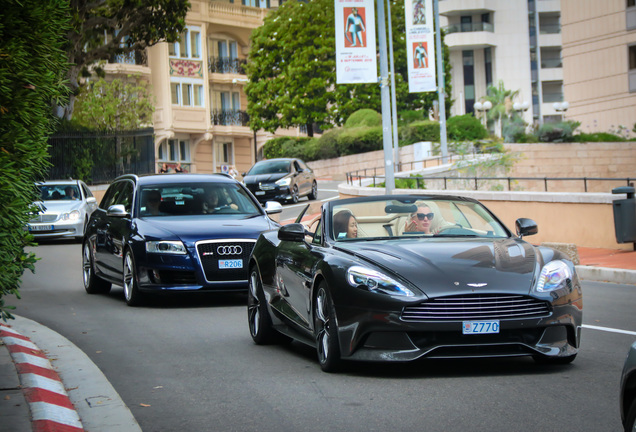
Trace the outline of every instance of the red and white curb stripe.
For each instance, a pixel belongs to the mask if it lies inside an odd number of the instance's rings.
[[[53,368],[50,362],[40,349],[27,338],[11,328],[0,323],[0,338],[8,348],[16,367],[24,394],[30,408],[34,432],[78,432],[84,430],[78,414],[71,402],[60,378]]]

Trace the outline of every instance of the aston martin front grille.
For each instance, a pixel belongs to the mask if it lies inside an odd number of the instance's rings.
[[[529,296],[498,294],[479,294],[436,298],[423,302],[418,305],[404,308],[401,318],[406,321],[457,320],[472,320],[518,318],[536,318],[548,316],[551,312],[549,303]]]

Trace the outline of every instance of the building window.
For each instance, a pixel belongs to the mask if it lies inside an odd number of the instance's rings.
[[[184,59],[201,59],[201,34],[199,28],[195,27],[188,27],[180,36],[179,41],[169,44],[169,53],[170,57],[176,57]]]
[[[636,6],[636,0],[627,0],[627,7],[632,7]]]
[[[492,48],[488,47],[484,49],[485,72],[486,86],[487,88],[491,86],[492,86],[493,82],[492,73]]]
[[[230,141],[215,141],[216,151],[216,163],[220,171],[222,165],[233,165],[233,143]]]
[[[173,163],[181,162],[182,163],[190,163],[189,140],[185,139],[170,139],[160,143],[158,150],[158,159],[160,162]]]
[[[171,82],[171,96],[173,105],[185,106],[204,107],[203,92],[203,86],[204,85],[190,82]]]
[[[629,92],[636,92],[636,45],[628,46],[629,52],[629,69],[628,74]]]
[[[475,112],[473,108],[475,100],[474,71],[474,52],[471,50],[462,51],[463,65],[464,84],[465,102],[465,112],[470,113]]]

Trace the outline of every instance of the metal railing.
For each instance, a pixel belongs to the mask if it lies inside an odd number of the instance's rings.
[[[235,110],[212,110],[211,114],[212,120],[212,125],[237,126],[248,126],[249,122],[249,115],[245,111]]]
[[[145,50],[137,50],[124,54],[114,54],[109,58],[109,62],[112,63],[124,64],[148,66],[147,58],[147,54]]]
[[[209,72],[213,73],[232,74],[240,74],[245,75],[244,65],[248,62],[244,59],[236,59],[228,57],[209,57],[208,62],[208,66]]]
[[[443,29],[447,34],[463,32],[482,32],[480,31],[494,32],[494,25],[491,23],[461,23],[459,24],[449,25],[443,28]]]
[[[609,178],[587,177],[484,177],[470,176],[466,177],[444,176],[409,177],[395,176],[395,180],[401,179],[406,180],[415,181],[416,189],[426,189],[424,186],[427,181],[436,180],[443,181],[443,186],[440,190],[449,190],[448,183],[464,182],[464,186],[469,184],[473,185],[472,190],[479,190],[480,183],[491,188],[489,189],[482,189],[492,191],[492,183],[484,183],[494,181],[507,184],[507,189],[502,189],[505,191],[513,191],[513,182],[526,181],[530,181],[543,184],[543,192],[562,192],[562,190],[550,190],[548,186],[548,182],[582,182],[584,192],[589,192],[589,188],[590,182],[615,182],[614,188],[621,183],[623,183],[628,186],[634,182],[636,178]],[[385,180],[384,175],[360,175],[356,176],[351,173],[347,173],[347,183],[353,185],[356,181],[361,187],[363,179],[373,179],[371,184],[374,188]],[[573,192],[569,190],[566,192]]]

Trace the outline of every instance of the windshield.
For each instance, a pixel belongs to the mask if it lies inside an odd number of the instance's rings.
[[[75,200],[81,199],[79,188],[76,184],[57,184],[55,185],[43,185],[37,186],[40,192],[41,201]]]
[[[144,217],[178,216],[183,215],[212,215],[216,214],[255,215],[263,214],[258,205],[251,199],[240,185],[233,183],[207,183],[195,184],[191,183],[179,184],[153,185],[142,186],[138,195],[139,216]]]
[[[397,199],[388,200],[384,198],[376,201],[349,202],[345,204],[332,206],[331,216],[331,236],[337,241],[350,241],[358,239],[375,239],[418,236],[423,237],[508,237],[507,231],[481,204],[468,201],[441,199],[429,199],[401,201]]]
[[[290,161],[282,161],[263,161],[259,162],[253,166],[247,175],[274,174],[288,174],[290,171]]]

